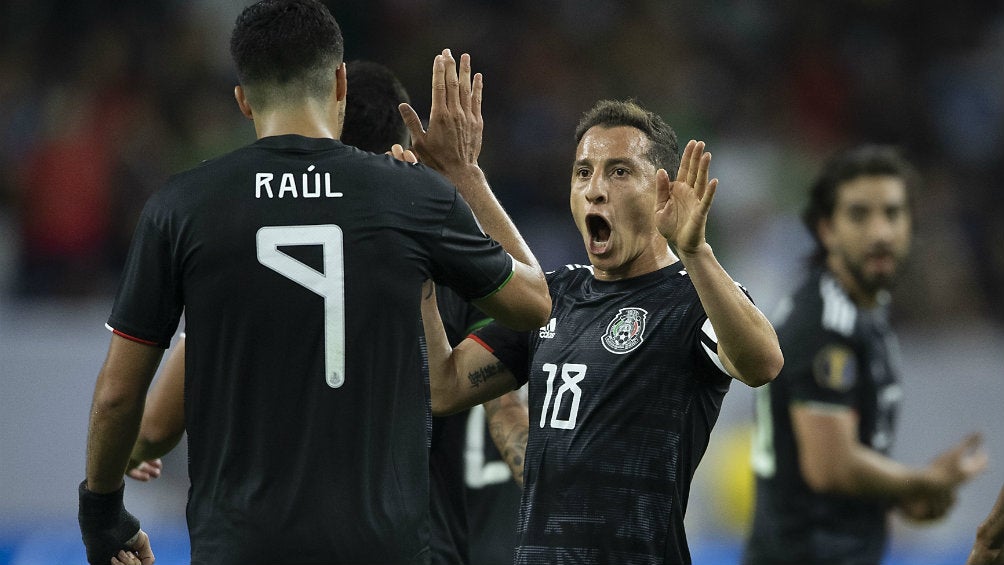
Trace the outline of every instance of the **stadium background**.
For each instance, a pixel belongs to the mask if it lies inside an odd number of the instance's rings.
[[[766,313],[792,285],[811,243],[797,219],[805,188],[823,160],[837,148],[863,141],[901,143],[924,174],[926,184],[916,198],[917,226],[913,260],[896,294],[895,313],[906,360],[905,398],[895,455],[918,465],[970,430],[983,432],[992,456],[989,470],[964,489],[950,518],[922,529],[896,521],[890,564],[959,564],[1004,478],[1004,291],[1004,200],[999,195],[1004,155],[1004,11],[997,2],[712,0],[702,2],[586,0],[460,1],[375,0],[366,2],[330,2],[346,38],[346,58],[377,60],[399,73],[421,114],[427,114],[430,60],[443,47],[472,54],[475,68],[485,73],[485,144],[481,161],[495,189],[547,269],[586,260],[566,207],[576,117],[597,99],[633,97],[663,115],[684,139],[707,139],[721,183],[708,238],[732,276],[747,285]],[[84,562],[75,519],[75,490],[83,472],[87,414],[93,382],[108,344],[104,323],[138,208],[168,175],[254,139],[253,127],[236,110],[227,41],[233,20],[247,2],[155,0],[3,0],[0,4],[0,565]],[[696,564],[735,563],[746,523],[750,492],[747,455],[752,403],[750,390],[734,385],[691,495],[688,523]],[[130,481],[126,503],[142,519],[162,565],[188,562],[183,516],[187,480],[183,447],[167,458],[165,477],[147,486]]]

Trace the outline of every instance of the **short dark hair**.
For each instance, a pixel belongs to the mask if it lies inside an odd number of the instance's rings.
[[[865,144],[844,150],[833,157],[825,164],[819,176],[811,187],[809,200],[802,214],[802,220],[816,242],[816,247],[809,259],[811,263],[820,264],[826,261],[827,252],[819,236],[818,227],[821,220],[831,218],[835,210],[838,190],[843,184],[863,176],[890,176],[902,179],[906,187],[908,204],[911,200],[910,195],[919,181],[919,174],[909,161],[905,158],[899,148],[891,145]]]
[[[261,0],[245,8],[236,21],[230,41],[230,48],[240,82],[253,108],[260,109],[306,98],[322,99],[330,94],[337,66],[341,64],[344,52],[342,34],[336,21],[325,5],[316,0]]]
[[[591,127],[598,126],[609,128],[621,126],[633,127],[643,132],[650,141],[650,147],[645,156],[658,168],[664,168],[669,174],[670,178],[674,179],[680,164],[679,146],[676,133],[660,116],[643,108],[633,99],[623,101],[609,100],[600,100],[581,117],[575,132],[576,145]]]
[[[409,132],[398,110],[398,105],[403,102],[410,102],[409,95],[401,83],[391,70],[380,64],[368,61],[355,61],[347,64],[347,76],[348,88],[346,112],[341,138],[342,142],[373,153],[384,153],[397,143],[407,146],[409,141]]]

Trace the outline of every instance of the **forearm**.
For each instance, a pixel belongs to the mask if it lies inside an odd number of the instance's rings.
[[[112,492],[120,487],[138,431],[142,415],[142,402],[130,403],[100,400],[96,398],[92,408],[88,435],[87,456],[87,489],[93,492],[100,493]]]
[[[522,488],[526,447],[528,439],[529,419],[528,409],[518,398],[518,393],[513,392],[484,403],[490,433],[493,441],[509,468],[517,484]]]
[[[898,501],[919,496],[926,496],[933,493],[932,482],[925,475],[923,469],[915,469],[900,463],[866,446],[858,444],[845,453],[834,451],[816,456],[816,461],[806,461],[803,457],[803,474],[814,489],[821,492],[835,493],[865,498]],[[806,468],[813,464],[817,470],[813,473],[807,473]]]
[[[779,372],[783,363],[783,358],[774,329],[768,320],[743,292],[719,263],[709,244],[705,243],[692,253],[681,253],[681,259],[696,289],[717,336],[720,355],[730,368],[735,370],[734,376],[751,386],[758,386],[771,381]]]
[[[97,493],[105,493],[117,490],[120,485],[142,420],[146,392],[163,354],[163,350],[138,343],[113,335],[110,343],[107,357],[98,376],[91,408],[88,430],[87,455],[87,489]]]
[[[141,429],[139,436],[133,446],[128,465],[128,468],[133,468],[145,461],[149,461],[160,458],[168,454],[178,444],[183,434],[183,432],[171,437],[165,437],[159,440],[155,440],[145,437]]]
[[[470,165],[465,167],[444,171],[445,176],[455,185],[462,196],[471,208],[485,232],[501,244],[504,249],[518,261],[540,271],[539,263],[492,191],[482,170],[476,165]],[[543,282],[542,271],[540,277]]]

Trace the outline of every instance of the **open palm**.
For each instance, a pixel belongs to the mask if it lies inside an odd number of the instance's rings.
[[[656,220],[660,232],[680,254],[694,253],[705,241],[705,233],[708,214],[719,179],[707,180],[712,155],[704,151],[705,145],[703,141],[690,140],[687,145],[681,159],[680,167],[675,181],[670,181],[668,174],[663,168],[658,171],[656,180],[658,193]]]

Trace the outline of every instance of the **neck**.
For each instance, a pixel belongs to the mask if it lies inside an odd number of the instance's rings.
[[[665,239],[660,236],[653,239],[652,245],[643,253],[631,260],[611,270],[604,270],[593,264],[593,270],[595,278],[604,281],[624,280],[640,276],[659,270],[673,264],[679,260],[668,245]]]
[[[866,309],[874,308],[878,303],[878,293],[869,291],[862,287],[856,278],[844,264],[832,255],[827,258],[827,267],[847,294],[856,305],[861,308]]]
[[[255,114],[253,117],[257,138],[293,134],[313,138],[322,138],[339,139],[341,132],[344,116],[339,104],[333,109],[326,104],[319,102],[309,101],[301,105],[273,109]],[[332,119],[333,114],[336,118]]]

